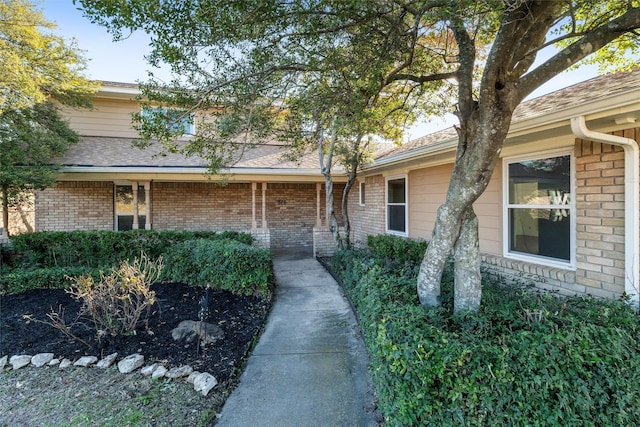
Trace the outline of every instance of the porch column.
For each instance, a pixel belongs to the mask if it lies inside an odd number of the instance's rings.
[[[147,230],[152,230],[152,220],[151,197],[151,182],[144,182],[145,196],[145,217],[146,215],[145,228]]]
[[[133,220],[132,229],[136,230],[139,229],[138,206],[138,182],[136,181],[132,181],[133,206]]]
[[[316,210],[317,214],[316,219],[316,228],[319,228],[318,229],[322,227],[321,210],[321,190],[322,184],[318,182],[316,183],[317,203]]]
[[[265,230],[267,229],[266,212],[266,198],[267,184],[266,182],[262,182],[262,229]]]
[[[256,215],[256,195],[257,185],[256,181],[251,183],[252,195],[252,230],[256,230],[257,228]]]

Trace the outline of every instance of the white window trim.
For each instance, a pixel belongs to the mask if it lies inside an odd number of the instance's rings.
[[[401,175],[389,176],[385,178],[385,230],[387,234],[390,234],[405,237],[409,237],[409,191],[408,174]],[[397,203],[393,205],[405,205],[405,232],[401,232],[394,230],[389,230],[388,226],[389,222],[388,213],[389,213],[388,190],[388,182],[391,180],[395,180],[399,179],[405,179],[405,203],[401,204]]]
[[[366,206],[366,192],[365,181],[360,181],[359,184],[359,206]],[[363,200],[363,195],[365,196],[365,200]]]
[[[503,210],[503,257],[520,261],[542,265],[550,267],[574,271],[576,270],[576,203],[575,156],[573,150],[564,148],[562,149],[531,153],[527,155],[521,155],[503,158],[502,166],[503,198],[502,206]],[[509,247],[510,236],[509,215],[509,208],[512,207],[509,203],[509,169],[508,167],[510,163],[554,157],[564,156],[570,155],[570,170],[571,202],[568,206],[570,214],[570,260],[567,262],[543,256],[529,255],[519,252],[510,252]],[[534,205],[530,205],[531,208],[542,207],[547,207],[548,205],[540,206]],[[567,205],[562,205],[562,209],[567,209]]]

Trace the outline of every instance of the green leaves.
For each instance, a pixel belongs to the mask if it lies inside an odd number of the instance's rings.
[[[482,306],[478,313],[451,314],[450,310],[440,307],[425,312],[416,301],[414,290],[419,257],[401,262],[398,255],[411,253],[416,242],[383,236],[370,239],[371,250],[343,251],[334,256],[330,264],[356,308],[371,361],[370,367],[386,426],[422,425],[459,426],[491,425],[530,426],[634,425],[640,415],[637,379],[640,374],[640,346],[636,339],[640,318],[622,301],[599,300],[588,297],[563,298],[517,285],[505,286],[497,276],[485,281]],[[452,305],[452,284],[446,273],[442,293],[445,307]]]

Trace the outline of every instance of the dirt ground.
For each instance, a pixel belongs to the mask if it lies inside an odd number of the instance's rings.
[[[170,368],[188,364],[198,371],[212,373],[220,383],[206,398],[197,394],[188,383],[167,380],[153,381],[137,373],[126,375],[119,374],[116,368],[106,370],[71,368],[66,373],[57,368],[28,368],[0,373],[0,400],[4,409],[0,412],[0,426],[9,425],[211,425],[238,377],[250,349],[262,328],[269,308],[269,302],[255,297],[236,296],[224,291],[208,291],[208,322],[217,325],[225,332],[224,342],[213,345],[202,346],[195,342],[189,344],[174,342],[170,332],[183,320],[199,320],[201,298],[207,295],[206,290],[178,283],[153,285],[158,300],[153,306],[147,321],[136,330],[136,334],[123,337],[104,336],[99,341],[91,320],[77,318],[81,304],[63,290],[35,290],[21,294],[0,296],[0,356],[49,352],[61,359],[65,357],[73,361],[84,355],[105,356],[117,351],[119,358],[134,353],[144,354],[146,365],[157,361]],[[52,326],[47,314],[53,311],[64,316],[65,324],[72,325],[72,338]]]

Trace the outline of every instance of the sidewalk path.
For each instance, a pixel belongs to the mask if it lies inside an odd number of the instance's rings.
[[[367,356],[354,315],[339,286],[323,266],[306,251],[291,252],[274,252],[274,270],[276,281],[276,297],[263,334],[249,359],[238,386],[225,403],[217,426],[227,427],[346,426],[376,426],[376,416],[370,376],[367,371]]]

